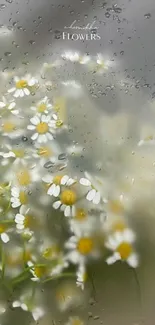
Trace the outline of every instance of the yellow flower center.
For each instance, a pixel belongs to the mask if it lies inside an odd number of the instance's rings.
[[[25,205],[23,204],[27,204],[28,201],[27,194],[23,191],[22,190],[19,194],[19,197],[21,204]]]
[[[8,226],[4,224],[0,224],[0,234],[4,233],[6,231],[7,227]]]
[[[63,177],[63,175],[56,175],[53,179],[53,183],[56,185],[60,185],[61,184],[61,180]]]
[[[25,228],[29,228],[33,225],[32,224],[33,217],[29,215],[25,215],[24,226]]]
[[[16,88],[19,89],[25,88],[29,85],[28,84],[26,80],[21,80],[23,79],[19,80],[20,81],[16,82]]]
[[[73,318],[72,317],[70,324],[73,325],[83,325],[83,321],[81,320],[77,317]]]
[[[125,223],[124,223],[120,221],[121,222],[116,222],[113,226],[113,230],[114,232],[119,231],[123,231],[126,227]]]
[[[40,122],[36,127],[36,129],[39,134],[43,134],[47,133],[49,129],[48,124],[44,122]]]
[[[85,210],[83,209],[77,209],[76,212],[75,218],[78,220],[82,221],[83,220],[87,218],[87,214]]]
[[[76,193],[74,191],[70,190],[66,190],[62,192],[61,196],[60,200],[61,199],[62,204],[68,205],[71,206],[74,204],[75,204],[75,203],[77,199]]]
[[[26,186],[30,184],[31,182],[31,176],[28,170],[24,169],[26,170],[22,170],[17,173],[17,179],[20,185],[22,186]]]
[[[132,245],[131,247],[130,243],[124,242],[120,244],[117,248],[117,251],[120,255],[122,260],[123,258],[124,260],[128,258],[132,252]]]
[[[145,139],[145,141],[153,140],[153,136],[151,134],[149,137],[148,135]]]
[[[17,149],[13,150],[12,150],[16,157],[19,158],[23,158],[25,154],[25,151],[23,149],[15,150]]]
[[[14,128],[16,127],[14,123],[10,122],[6,122],[3,124],[3,128],[4,132],[11,132],[16,129]]]
[[[46,274],[46,270],[47,271],[45,266],[37,266],[35,267],[34,268],[34,272],[37,277],[40,278]]]
[[[44,103],[40,103],[42,104],[38,105],[38,111],[39,113],[43,113],[47,108],[46,104]]]
[[[56,126],[59,127],[61,127],[63,125],[63,121],[61,120],[57,120],[56,122]]]
[[[53,154],[51,148],[47,147],[42,147],[38,149],[38,155],[46,157],[49,157]]]
[[[87,255],[91,253],[93,249],[93,245],[94,247],[93,243],[92,238],[86,237],[82,238],[80,238],[77,244],[77,248],[79,252],[83,255]]]
[[[124,212],[124,208],[122,203],[118,200],[114,200],[110,201],[108,205],[109,205],[109,208],[112,213],[117,214],[122,214]]]

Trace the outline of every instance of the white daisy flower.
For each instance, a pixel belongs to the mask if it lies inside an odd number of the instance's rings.
[[[18,108],[17,110],[16,107],[16,102],[13,100],[7,101],[7,100],[3,95],[2,100],[1,102],[0,100],[0,109],[8,109],[12,114],[17,115],[19,112]]]
[[[27,264],[30,269],[31,274],[32,272],[33,277],[30,279],[34,282],[39,282],[41,278],[45,276],[47,272],[47,268],[43,266],[39,266],[35,265],[32,261],[28,261]]]
[[[25,229],[26,228],[28,228],[29,224],[29,218],[28,213],[30,209],[31,208],[24,207],[26,206],[21,206],[19,211],[20,212],[16,214],[15,217],[16,228],[21,231]]]
[[[105,60],[103,56],[101,56],[103,55],[99,53],[98,55],[97,53],[97,57],[96,61],[97,65],[97,69],[99,72],[103,72],[104,70],[108,70],[110,66],[110,62],[109,60]]]
[[[14,78],[15,86],[8,90],[8,93],[13,93],[13,96],[17,98],[20,97],[24,97],[26,94],[26,96],[30,95],[30,90],[35,86],[38,84],[38,80],[34,78],[29,74],[28,74],[21,78],[20,78],[16,76]]]
[[[94,236],[86,231],[85,233],[79,229],[74,229],[75,233],[75,235],[71,236],[64,246],[68,249],[69,249],[69,253],[67,254],[66,255],[66,259],[74,264],[78,264],[78,265],[82,264],[84,265],[87,261],[89,257],[96,258],[100,257],[99,256],[99,252],[96,247],[96,244]]]
[[[75,215],[75,205],[77,201],[77,195],[75,191],[76,190],[70,189],[66,189],[62,191],[61,190],[60,199],[52,204],[54,209],[59,209],[59,207],[61,211],[64,211],[64,215],[67,217],[70,217]],[[73,180],[72,179],[68,179],[68,182],[73,182]],[[67,179],[67,175],[66,174],[66,178],[63,179]]]
[[[62,53],[62,58],[68,60],[72,62],[78,62],[79,60],[79,53],[77,52],[68,51],[66,52],[63,54]]]
[[[24,129],[24,125],[22,125],[20,120],[15,119],[15,118],[14,114],[13,116],[8,119],[9,118],[6,118],[2,121],[1,126],[1,132],[3,136],[6,136],[12,139],[12,138],[16,138],[23,135]]]
[[[105,245],[107,248],[113,251],[113,255],[108,258],[107,258],[106,262],[110,265],[114,263],[119,260],[126,261],[131,267],[136,268],[138,265],[138,255],[134,252],[132,244],[135,242],[135,235],[132,230],[131,230],[127,228],[123,231],[119,232],[118,231],[116,232],[112,235],[110,235]]]
[[[1,155],[4,159],[5,160],[1,163],[4,165],[7,165],[9,162],[9,158],[14,158],[13,160],[13,164],[16,164],[27,165],[27,160],[31,158],[30,149],[29,149],[27,153],[27,149],[23,147],[19,147],[8,144],[6,144],[5,147],[8,151],[9,152],[2,151],[4,152],[0,152],[0,157]]]
[[[85,55],[81,55],[81,54],[77,52],[73,52],[69,51],[71,52],[66,52],[63,54],[62,55],[63,59],[65,59],[72,62],[77,62],[81,64],[86,64],[90,61],[90,57],[89,56],[84,54]]]
[[[80,182],[81,185],[85,186],[90,188],[86,196],[86,199],[91,202],[92,202],[97,205],[98,204],[100,203],[101,199],[101,194],[99,190],[98,189],[99,185],[101,188],[101,185],[97,179],[93,178],[92,177],[89,173],[85,172],[85,174],[86,178],[81,178],[79,182]]]
[[[28,197],[26,192],[21,190],[17,187],[12,187],[11,190],[11,206],[14,208],[21,207],[19,206],[26,205],[28,201]]]
[[[62,185],[63,186],[70,186],[76,183],[76,180],[72,178],[71,178],[67,175],[59,175],[51,176],[53,175],[48,175],[42,178],[42,180],[49,185],[48,189],[47,194],[51,196],[58,197],[60,193]]]
[[[30,121],[32,124],[27,126],[27,129],[30,130],[35,131],[35,132],[31,137],[32,140],[36,140],[40,143],[45,143],[49,140],[51,140],[53,139],[53,135],[52,134],[55,128],[55,120],[52,120],[50,116],[43,115],[39,116],[38,117],[37,115],[30,119]]]
[[[34,112],[35,111],[40,114],[47,114],[52,111],[53,106],[50,102],[49,98],[46,95],[43,99],[38,102],[35,106],[31,106],[31,108]]]
[[[0,227],[0,237],[3,243],[8,243],[10,239],[7,233],[6,234],[7,229],[7,225],[6,224],[2,224],[1,222]]]

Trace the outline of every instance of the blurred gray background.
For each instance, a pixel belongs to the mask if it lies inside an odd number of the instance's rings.
[[[69,110],[68,117],[73,129],[72,138],[80,143],[85,143],[88,152],[93,150],[95,159],[100,158],[100,147],[102,140],[96,126],[104,113],[113,117],[119,111],[131,111],[133,115],[133,123],[145,118],[150,119],[148,107],[155,95],[155,2],[151,0],[119,0],[115,1],[111,0],[56,0],[0,0],[0,34],[0,58],[1,71],[7,71],[15,66],[16,70],[22,65],[36,73],[43,62],[50,62],[51,58],[55,58],[64,50],[76,50],[94,55],[99,52],[110,58],[114,64],[111,72],[108,77],[94,76],[83,72],[83,67],[71,69],[62,68],[60,78],[65,78],[69,76],[78,80],[86,87],[85,100],[88,104],[83,106],[82,113],[75,105],[73,114]],[[141,240],[138,248],[141,254],[141,265],[137,272],[139,286],[136,280],[135,273],[125,265],[115,265],[111,267],[100,265],[98,270],[92,267],[93,279],[93,287],[90,286],[90,296],[87,302],[77,313],[82,315],[88,324],[119,325],[155,325],[155,260],[154,250],[155,246],[154,233],[154,221],[146,219],[147,211],[143,211],[144,217],[142,219],[142,211],[136,211],[141,217],[137,222],[137,229],[140,230]],[[65,25],[70,25],[75,19],[79,25],[84,25],[95,20],[101,39],[100,41],[70,41],[62,40],[62,34]],[[62,320],[62,315],[55,315],[49,310],[47,317],[42,323],[46,325]],[[3,28],[8,28],[12,33],[4,37]],[[84,167],[85,159],[80,162],[80,169]],[[13,322],[17,323],[22,322],[22,318]],[[88,123],[86,127],[84,115]],[[53,290],[51,285],[49,291]],[[154,120],[149,122],[153,124]],[[132,135],[132,126],[130,131]]]

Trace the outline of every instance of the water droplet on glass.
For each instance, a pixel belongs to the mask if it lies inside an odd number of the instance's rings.
[[[22,141],[26,142],[27,140],[28,142],[28,138],[24,136],[22,137]]]
[[[12,0],[5,0],[6,2],[11,3],[14,1]]]
[[[5,4],[1,4],[0,7],[0,9],[3,9],[7,6]]]
[[[148,13],[143,16],[147,19],[148,19],[152,16],[150,15],[152,14]]]
[[[98,320],[99,318],[99,316],[94,316],[93,318],[94,320]]]
[[[34,45],[35,43],[35,41],[34,40],[30,40],[29,43],[29,44]]]
[[[108,12],[106,12],[105,15],[106,18],[109,18],[110,17],[110,13]]]
[[[152,98],[155,98],[155,92],[152,93]]]
[[[58,158],[60,160],[65,160],[67,157],[68,156],[64,153],[63,153],[59,155]]]
[[[4,55],[7,56],[11,56],[11,52],[5,52]]]
[[[49,161],[44,164],[44,168],[48,169],[54,166],[55,164],[53,162]]]
[[[120,54],[123,55],[124,55],[124,51],[120,51]]]

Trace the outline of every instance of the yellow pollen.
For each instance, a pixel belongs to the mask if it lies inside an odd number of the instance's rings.
[[[23,158],[25,154],[25,151],[21,149],[18,150],[14,149],[16,150],[12,150],[16,157],[19,158]]]
[[[36,127],[36,129],[39,134],[43,134],[47,133],[49,129],[48,124],[44,122],[40,122]]]
[[[83,209],[77,209],[75,217],[76,219],[81,221],[82,220],[86,219],[87,218],[87,214],[85,210]]]
[[[14,123],[10,122],[5,122],[3,125],[4,132],[12,132],[15,128],[16,127]]]
[[[38,111],[39,113],[43,113],[47,108],[46,104],[44,103],[40,103],[42,104],[38,105]]]
[[[27,204],[28,200],[26,193],[23,191],[22,190],[19,194],[19,197],[21,204],[25,205],[23,204]]]
[[[63,177],[63,175],[56,175],[53,179],[53,183],[56,185],[60,185],[61,184],[61,180]]]
[[[26,80],[21,80],[23,79],[19,80],[20,81],[16,82],[16,88],[20,89],[25,88],[29,85],[28,84]]]
[[[92,238],[87,237],[83,238],[79,239],[79,240],[77,244],[77,248],[79,252],[83,255],[87,255],[91,253],[93,249],[93,245],[94,247],[93,243]]]
[[[109,202],[109,208],[112,213],[117,214],[122,214],[124,212],[124,208],[122,204],[119,200],[111,200],[113,201]]]
[[[51,148],[47,147],[42,147],[38,149],[38,155],[46,157],[49,157],[53,154]]]
[[[124,260],[128,258],[132,252],[132,247],[129,243],[125,242],[121,243],[117,248],[117,251],[120,255],[122,260],[123,258]]]
[[[62,204],[68,205],[71,206],[76,202],[77,198],[76,193],[74,191],[70,190],[66,190],[62,192],[61,196],[60,200],[61,199]]]
[[[31,176],[28,170],[24,169],[26,170],[22,170],[17,173],[17,179],[20,185],[22,186],[26,186],[30,184],[31,182]]]
[[[0,234],[4,233],[6,231],[7,227],[5,224],[0,224]]]
[[[63,121],[61,120],[57,120],[56,122],[56,126],[59,127],[61,127],[63,125]]]
[[[40,278],[45,275],[46,271],[46,267],[44,266],[37,266],[35,267],[34,268],[34,272],[37,277]]]

